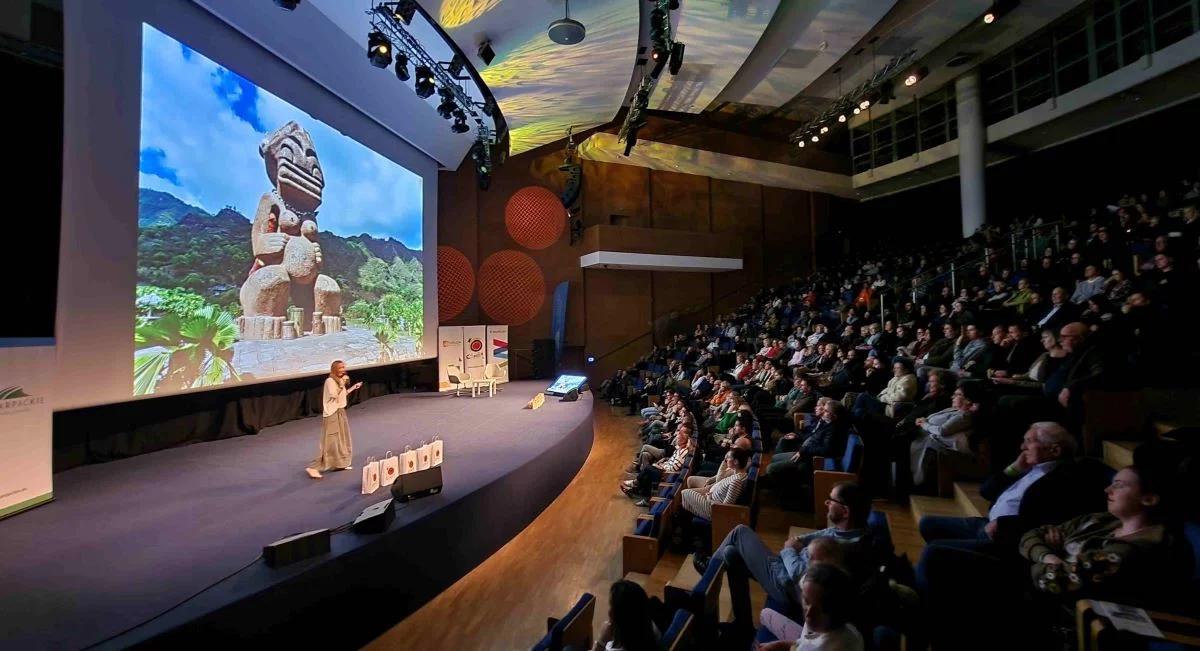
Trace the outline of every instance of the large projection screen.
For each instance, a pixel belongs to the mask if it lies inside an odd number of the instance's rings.
[[[137,0],[96,10],[91,2],[68,2],[64,142],[63,226],[59,302],[59,395],[58,410],[324,373],[335,358],[357,368],[427,358],[436,354],[436,162],[191,2]]]

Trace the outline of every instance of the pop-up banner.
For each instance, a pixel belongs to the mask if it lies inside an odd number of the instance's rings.
[[[448,368],[453,365],[460,371],[465,372],[464,359],[464,349],[463,326],[439,326],[438,331],[438,345],[439,391],[448,391],[456,388],[448,381]]]
[[[54,339],[0,339],[0,519],[52,500],[52,422],[51,395],[56,365]]]
[[[483,325],[463,326],[464,354],[465,371],[474,378],[484,378],[484,368],[487,362],[487,354],[485,341],[486,329]]]
[[[503,383],[509,380],[509,325],[487,325],[487,364],[496,364],[499,370],[497,381]]]

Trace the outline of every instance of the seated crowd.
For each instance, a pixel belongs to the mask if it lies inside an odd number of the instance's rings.
[[[1061,648],[1065,611],[1080,597],[1180,608],[1194,570],[1180,526],[1197,518],[1179,497],[1195,493],[1192,450],[1159,441],[1138,448],[1134,464],[1116,472],[1085,454],[1082,432],[1088,391],[1185,385],[1193,352],[1178,334],[1193,325],[1200,221],[1195,199],[1150,203],[1126,196],[1113,208],[1061,226],[1056,239],[1045,225],[1018,225],[1040,257],[1007,265],[987,241],[1011,241],[993,229],[960,244],[933,246],[919,254],[877,256],[830,268],[756,295],[737,310],[659,347],[603,383],[598,395],[641,416],[642,445],[618,486],[641,506],[648,506],[660,479],[694,457],[704,462],[686,480],[681,507],[691,515],[710,519],[714,503],[736,503],[746,486],[753,453],[763,450],[760,481],[786,510],[812,506],[815,465],[845,455],[850,445],[864,445],[861,468],[839,468],[857,476],[824,493],[827,527],[769,549],[750,526],[737,526],[714,548],[684,529],[681,540],[695,545],[697,572],[723,562],[732,600],[733,620],[721,625],[720,648],[748,649],[754,636],[748,582],[757,581],[769,598],[758,619],[769,634],[759,649],[837,649],[898,648],[901,634],[910,648]],[[894,554],[889,537],[869,522],[873,497],[905,501],[910,493],[934,494],[956,478],[983,481],[981,494],[991,505],[986,518],[924,517],[918,527],[927,545],[914,567]],[[638,623],[628,635],[610,635],[598,648],[638,649],[660,629]],[[947,278],[943,261],[963,253],[982,259],[968,279]],[[879,295],[905,297],[897,304],[881,302]]]

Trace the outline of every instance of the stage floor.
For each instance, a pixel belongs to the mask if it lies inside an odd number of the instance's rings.
[[[590,393],[571,404],[552,398],[536,412],[520,408],[545,382],[512,382],[493,399],[430,394],[403,394],[376,398],[348,409],[354,445],[354,471],[327,473],[321,481],[308,478],[303,467],[316,453],[321,421],[315,418],[291,422],[248,436],[187,446],[108,463],[73,469],[55,476],[55,501],[0,523],[0,621],[5,645],[14,648],[76,648],[97,643],[148,620],[233,572],[238,574],[116,643],[135,642],[219,610],[245,597],[261,597],[272,585],[286,583],[332,559],[325,557],[274,570],[255,560],[264,544],[297,532],[346,525],[365,507],[388,497],[387,487],[371,495],[360,495],[361,464],[368,454],[378,457],[439,435],[445,442],[444,491],[399,509],[389,532],[381,536],[335,535],[333,558],[406,530],[416,536],[423,519],[444,538],[428,550],[427,563],[444,564],[429,574],[437,584],[463,575],[537,516],[582,465],[592,441]],[[443,509],[457,518],[448,537],[444,520],[433,516]],[[446,538],[487,541],[446,549]],[[404,603],[405,613],[421,604]],[[349,638],[371,635],[366,630]]]

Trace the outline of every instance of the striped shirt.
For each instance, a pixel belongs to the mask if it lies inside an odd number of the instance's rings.
[[[682,467],[685,459],[688,455],[688,448],[684,446],[676,449],[674,454],[671,457],[659,460],[654,465],[664,472],[669,473],[678,472]]]

